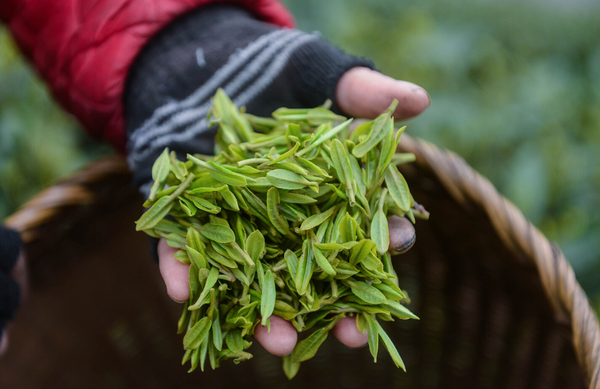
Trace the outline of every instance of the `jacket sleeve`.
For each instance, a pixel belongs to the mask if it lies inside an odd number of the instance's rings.
[[[216,0],[1,0],[0,5],[0,18],[7,23],[17,43],[23,52],[33,63],[39,74],[47,81],[54,96],[65,109],[76,116],[91,135],[104,139],[113,145],[117,151],[124,153],[126,141],[123,108],[123,95],[129,68],[138,53],[154,34],[177,17],[197,7],[222,1]],[[255,14],[259,19],[285,27],[293,27],[294,20],[285,7],[277,0],[228,0],[227,2],[243,6]]]

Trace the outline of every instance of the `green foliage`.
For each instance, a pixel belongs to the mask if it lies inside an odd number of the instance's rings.
[[[352,54],[371,58],[382,72],[426,87],[432,98],[432,105],[427,112],[409,123],[408,132],[455,151],[486,176],[526,214],[551,239],[557,241],[573,265],[580,281],[595,301],[600,301],[600,178],[600,15],[597,1],[557,1],[423,0],[418,2],[405,0],[283,0],[297,18],[299,28],[306,31],[320,30],[325,38]],[[51,101],[46,90],[18,54],[5,30],[0,30],[0,218],[4,217],[50,181],[106,151],[82,136],[75,123]]]
[[[497,2],[478,0],[369,1],[347,0],[284,0],[298,19],[299,28],[307,31],[320,30],[325,38],[352,54],[372,59],[380,71],[393,77],[413,82],[424,87],[432,97],[432,105],[424,114],[408,123],[408,132],[455,151],[486,176],[540,228],[548,238],[558,243],[575,269],[579,280],[592,298],[600,300],[600,185],[600,7],[597,2],[575,1],[513,1]]]
[[[75,121],[61,110],[49,95],[45,86],[31,70],[26,61],[19,54],[6,29],[0,25],[0,221],[15,211],[17,207],[58,177],[62,176],[89,161],[109,152],[109,148],[92,141],[79,130]]]

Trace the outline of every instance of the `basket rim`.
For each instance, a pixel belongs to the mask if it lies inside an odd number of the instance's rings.
[[[432,171],[452,197],[460,204],[480,207],[487,215],[499,237],[508,249],[523,256],[536,270],[540,277],[544,291],[554,309],[557,319],[571,324],[576,355],[589,381],[589,389],[600,389],[600,329],[597,316],[584,291],[577,281],[573,269],[562,252],[556,244],[550,242],[523,214],[516,206],[502,195],[498,191],[490,181],[472,168],[464,159],[455,153],[437,146],[430,142],[404,134],[397,151],[414,153],[419,167]]]

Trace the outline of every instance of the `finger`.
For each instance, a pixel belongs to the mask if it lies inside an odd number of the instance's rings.
[[[358,348],[364,346],[368,341],[368,333],[361,333],[358,329],[356,325],[356,317],[345,317],[336,324],[332,330],[333,335],[338,339],[341,343],[350,348]]]
[[[0,337],[0,356],[4,355],[6,352],[8,348],[8,337],[5,329]]]
[[[395,254],[402,254],[409,250],[414,244],[416,240],[416,233],[413,224],[406,218],[393,215],[388,221],[390,244],[389,246],[391,251]]]
[[[189,288],[189,265],[183,264],[172,256],[177,252],[177,249],[171,247],[167,244],[165,239],[160,239],[157,250],[159,259],[159,269],[167,290],[167,294],[174,300],[178,302],[182,302],[188,299],[190,295]]]
[[[375,118],[389,107],[393,100],[397,99],[399,103],[393,116],[397,120],[413,117],[423,112],[430,104],[430,97],[424,89],[415,84],[409,82],[396,80],[380,73],[364,67],[356,67],[349,70],[340,78],[336,90],[336,101],[339,108],[346,114],[354,117],[365,118]]]
[[[283,356],[290,354],[294,348],[296,344],[298,336],[296,331],[291,323],[278,316],[273,315],[269,317],[270,323],[270,332],[266,326],[258,324],[255,329],[254,337],[265,349],[265,350],[274,355]]]

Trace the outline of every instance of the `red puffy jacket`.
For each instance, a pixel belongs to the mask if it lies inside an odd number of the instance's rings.
[[[126,140],[123,110],[123,93],[128,70],[139,51],[156,32],[178,16],[196,7],[224,0],[0,0],[0,18],[7,23],[15,39],[25,55],[33,62],[37,70],[48,83],[55,97],[65,109],[75,115],[92,135],[105,139],[119,151],[124,153]],[[228,0],[250,10],[262,20],[287,27],[292,27],[294,23],[292,16],[278,0]]]

